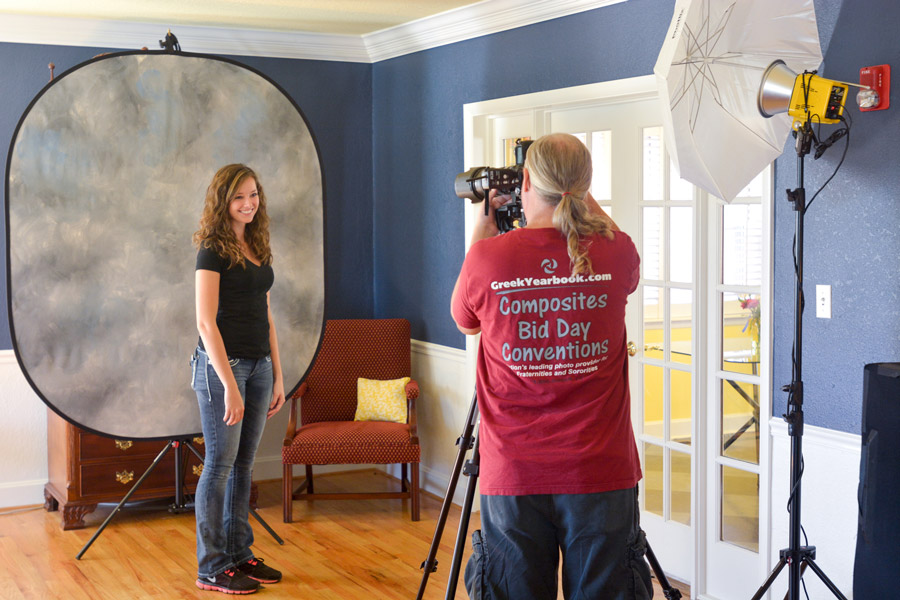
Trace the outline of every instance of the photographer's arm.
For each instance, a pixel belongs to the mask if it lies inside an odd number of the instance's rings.
[[[480,327],[476,328],[465,328],[460,325],[454,313],[454,308],[457,304],[457,299],[460,282],[460,277],[458,277],[451,296],[451,314],[459,330],[466,335],[477,335],[481,331]]]
[[[604,218],[611,224],[610,228],[614,231],[620,231],[620,229],[607,213],[602,208],[588,191],[584,200],[591,212]]]
[[[488,213],[484,214],[484,210],[480,210],[473,229],[470,246],[483,239],[495,236],[499,234],[495,218],[495,209],[505,204],[511,199],[507,196],[497,196],[497,190],[491,190],[488,199]],[[458,296],[462,275],[462,271],[456,281],[451,298],[451,315],[459,330],[466,335],[477,335],[481,331],[480,327],[470,328],[460,325],[456,312],[458,305]]]

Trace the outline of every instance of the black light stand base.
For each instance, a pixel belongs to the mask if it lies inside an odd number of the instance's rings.
[[[176,514],[187,512],[193,512],[194,507],[187,504],[184,496],[183,447],[186,447],[203,462],[204,458],[194,447],[188,439],[170,440],[146,470],[103,522],[97,530],[76,556],[77,561],[81,558],[125,504],[140,487],[144,481],[162,460],[171,448],[175,449],[176,458],[175,467],[175,478],[176,494],[174,503],[168,507],[169,512]],[[276,533],[258,514],[251,505],[250,513],[281,546],[284,542]]]
[[[183,490],[184,474],[183,469],[186,464],[182,446],[186,446],[193,449],[189,442],[185,441],[176,441],[172,443],[175,450],[175,480],[176,484],[175,499],[174,503],[168,507],[168,512],[175,514],[181,514],[187,512],[193,512],[194,508],[186,503]]]
[[[114,509],[106,518],[98,529],[75,557],[79,561],[86,552],[124,505],[140,487],[144,481],[160,462],[168,452],[178,441],[172,439],[163,449]],[[181,484],[176,480],[176,490]],[[176,466],[176,470],[180,470],[180,466]]]

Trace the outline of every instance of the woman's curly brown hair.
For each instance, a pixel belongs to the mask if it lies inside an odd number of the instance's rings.
[[[249,178],[253,178],[257,187],[259,203],[257,213],[252,222],[246,225],[244,236],[245,241],[255,256],[265,265],[271,264],[273,259],[270,247],[269,232],[269,219],[266,209],[266,198],[259,178],[252,169],[242,164],[230,164],[219,169],[208,188],[198,230],[193,235],[193,242],[198,248],[203,247],[213,250],[220,256],[229,260],[229,268],[239,264],[246,269],[245,258],[237,238],[232,228],[229,206],[239,187]]]

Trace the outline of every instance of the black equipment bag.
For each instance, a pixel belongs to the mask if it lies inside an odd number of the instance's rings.
[[[900,562],[900,363],[871,363],[864,368],[862,435],[862,446],[858,497],[859,505],[859,516],[853,587],[854,597],[860,599],[897,598],[897,566]]]

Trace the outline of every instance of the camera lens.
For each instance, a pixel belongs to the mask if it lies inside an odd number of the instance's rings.
[[[468,199],[474,203],[480,202],[486,198],[489,185],[488,167],[475,167],[456,176],[454,183],[455,194],[460,198]]]

